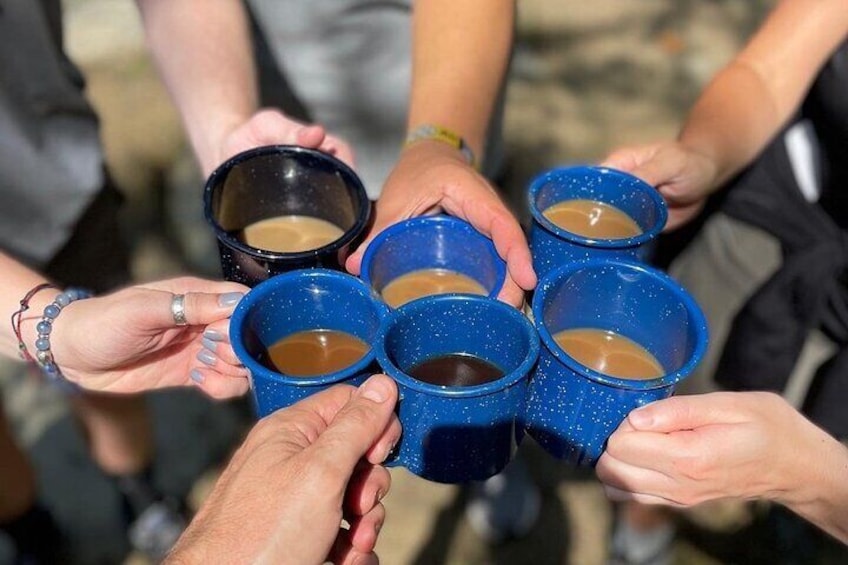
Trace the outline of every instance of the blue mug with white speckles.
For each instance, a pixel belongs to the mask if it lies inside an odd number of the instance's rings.
[[[688,292],[666,274],[637,261],[618,259],[594,259],[564,265],[548,273],[539,283],[532,302],[532,311],[542,344],[539,362],[529,386],[525,426],[528,433],[551,455],[576,465],[593,465],[603,452],[607,439],[631,410],[650,402],[671,396],[675,385],[691,373],[703,357],[707,344],[707,327],[703,313]],[[613,377],[583,365],[561,348],[553,338],[561,331],[587,328],[614,332],[644,347],[661,365],[661,376],[647,380],[639,380]]]
[[[375,346],[377,359],[384,372],[396,380],[399,390],[398,416],[404,430],[388,465],[405,467],[414,474],[429,480],[444,483],[459,483],[486,479],[500,472],[512,458],[523,435],[520,418],[526,397],[528,377],[538,359],[539,347],[538,335],[529,320],[519,311],[497,300],[466,294],[442,294],[414,300],[391,312],[380,332]],[[444,367],[435,369],[426,380],[412,376],[418,366],[450,356],[481,360],[499,369],[499,374],[488,375],[491,380],[470,379],[460,384],[455,378],[459,375]]]
[[[667,219],[667,206],[658,191],[642,180],[625,172],[598,166],[572,166],[558,168],[542,173],[532,180],[528,191],[529,207],[532,217],[529,240],[534,269],[540,279],[549,271],[567,262],[592,258],[617,257],[644,260],[650,252],[651,244],[664,227]],[[588,237],[563,229],[545,216],[544,212],[553,206],[564,201],[577,199],[595,201],[615,207],[636,222],[641,233],[631,237],[609,239]]]
[[[326,269],[306,269],[293,271],[273,277],[255,287],[242,298],[231,317],[230,326],[230,339],[235,353],[249,372],[256,413],[261,417],[292,404],[303,398],[337,383],[357,385],[380,369],[376,365],[373,344],[388,309],[362,281],[348,274]],[[364,356],[350,366],[331,373],[308,376],[285,374],[271,368],[262,360],[270,346],[289,335],[299,332],[319,329],[342,331],[354,336],[372,346]]]
[[[465,276],[478,286],[472,291],[470,287],[453,287],[455,292],[475,292],[491,297],[496,297],[504,284],[506,273],[506,264],[498,254],[491,240],[476,230],[470,223],[450,215],[437,215],[412,218],[394,224],[378,234],[368,246],[362,260],[361,277],[368,284],[393,308],[424,293],[396,293],[393,300],[386,292],[389,285],[400,277],[425,270],[435,270],[443,274],[450,272]],[[435,287],[442,282],[436,278],[428,294],[442,293]]]

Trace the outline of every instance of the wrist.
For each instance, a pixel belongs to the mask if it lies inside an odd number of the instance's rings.
[[[36,342],[38,338],[38,332],[37,328],[38,324],[41,320],[45,308],[54,301],[61,291],[59,288],[51,287],[40,291],[33,295],[27,302],[27,309],[20,315],[20,334],[19,339],[25,348],[26,354],[24,358],[28,360],[34,361],[36,354]]]
[[[449,147],[462,156],[466,163],[474,168],[478,168],[478,163],[477,158],[472,148],[460,134],[453,130],[439,125],[429,124],[422,124],[410,129],[407,135],[404,144],[404,149],[418,144],[427,142],[440,144]]]

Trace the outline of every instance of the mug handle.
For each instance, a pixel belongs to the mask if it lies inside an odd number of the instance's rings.
[[[387,468],[401,467],[405,466],[404,462],[400,456],[400,447],[403,441],[403,430],[397,442],[386,458],[383,462],[382,465]],[[403,400],[403,389],[398,389],[398,399],[395,408],[395,412],[399,415],[400,404]]]

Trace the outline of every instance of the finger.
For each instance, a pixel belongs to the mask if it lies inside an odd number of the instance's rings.
[[[402,432],[401,424],[395,413],[393,413],[389,423],[383,433],[374,445],[365,453],[365,460],[370,463],[376,465],[382,464],[392,451],[399,440]]]
[[[708,394],[675,396],[654,402],[630,412],[627,417],[630,424],[637,430],[667,433],[682,430],[691,430],[711,424],[728,424],[746,422],[750,420],[745,411],[739,409],[738,397],[732,393],[718,392]]]
[[[249,287],[241,284],[227,281],[218,281],[210,280],[194,277],[179,277],[147,283],[138,286],[144,288],[169,292],[173,294],[183,294],[191,292],[200,292],[212,294],[243,293],[249,292]]]
[[[225,376],[239,377],[247,375],[247,370],[238,361],[234,362],[230,362],[218,356],[216,352],[203,346],[198,348],[195,354],[195,362],[194,367],[212,369],[220,373]],[[235,356],[231,353],[226,353],[228,348],[222,344],[217,349],[229,356]]]
[[[380,562],[375,554],[370,552],[364,553],[357,550],[353,547],[350,541],[350,533],[346,530],[340,529],[339,533],[326,559],[336,565],[375,565]]]
[[[380,503],[391,487],[391,475],[385,467],[366,463],[360,463],[352,476],[345,493],[344,507],[346,516],[360,516],[365,514]]]
[[[234,366],[240,366],[241,362],[236,355],[229,341],[226,340],[226,335],[214,329],[210,332],[208,326],[201,338],[202,349],[209,352],[226,364]]]
[[[347,479],[360,459],[384,433],[394,414],[394,409],[397,399],[397,387],[392,378],[378,374],[371,377],[357,389],[348,402],[336,415],[328,427],[319,437],[312,446],[316,459],[323,460],[327,468],[335,471]]]
[[[211,368],[198,368],[191,369],[187,383],[199,388],[203,393],[212,398],[219,399],[226,399],[242,396],[248,392],[249,388],[249,382],[246,369],[241,376],[233,375],[225,375]]]
[[[382,504],[378,504],[365,514],[350,521],[350,529],[348,535],[348,539],[350,544],[355,551],[362,553],[372,553],[376,545],[379,533],[385,520],[386,512],[385,508]]]
[[[635,493],[609,486],[604,485],[604,492],[608,499],[614,502],[636,502],[645,505],[661,505],[682,508],[687,506],[671,500],[658,496],[642,493]]]
[[[511,276],[507,275],[502,288],[498,295],[498,299],[514,307],[519,309],[523,306],[525,298],[525,291],[512,280]]]
[[[308,148],[319,148],[325,140],[326,133],[323,127],[319,125],[310,125],[308,126],[304,126],[295,133],[296,144]]]
[[[345,163],[351,168],[355,168],[355,156],[353,151],[349,144],[334,136],[327,135],[320,147],[320,149],[334,156]]]

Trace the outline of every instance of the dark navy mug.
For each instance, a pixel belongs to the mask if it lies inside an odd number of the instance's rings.
[[[370,242],[363,256],[361,278],[379,294],[391,282],[403,275],[425,269],[443,269],[453,271],[468,277],[479,284],[489,297],[496,297],[504,284],[506,273],[506,265],[497,252],[491,240],[479,232],[469,222],[447,215],[417,217],[401,221],[385,229]]]
[[[540,279],[549,271],[570,261],[604,257],[618,257],[644,260],[651,249],[648,244],[662,231],[667,219],[667,208],[659,192],[650,185],[638,178],[625,172],[598,166],[573,166],[553,169],[539,175],[532,180],[528,191],[529,207],[532,217],[529,239],[534,269]],[[613,206],[623,212],[637,223],[642,232],[636,236],[614,239],[591,238],[571,232],[558,226],[544,216],[545,210],[561,202],[576,199],[592,200]]]
[[[319,267],[341,270],[348,255],[363,239],[370,216],[371,205],[361,181],[351,168],[331,155],[317,150],[294,146],[276,145],[255,148],[236,155],[217,168],[206,182],[204,196],[204,213],[217,238],[224,279],[253,286],[276,274],[302,268]],[[280,252],[257,248],[247,244],[238,235],[245,227],[265,219],[292,215],[309,217],[327,221],[339,228],[343,233],[338,239],[318,248],[293,252]]]
[[[707,327],[703,313],[690,295],[667,275],[640,262],[620,259],[594,259],[566,264],[548,273],[539,283],[532,302],[532,311],[542,344],[539,362],[530,384],[525,425],[529,434],[551,455],[577,465],[593,465],[603,452],[607,439],[631,410],[650,402],[670,396],[676,384],[690,374],[702,358],[707,346]],[[648,380],[635,380],[609,376],[582,365],[557,345],[553,337],[562,330],[590,328],[614,332],[639,344],[655,357],[664,371],[662,376]]]
[[[529,320],[519,311],[497,300],[466,294],[444,294],[421,298],[408,303],[391,312],[381,330],[375,346],[377,359],[384,372],[395,379],[399,388],[398,415],[403,428],[401,439],[387,465],[405,467],[413,473],[428,480],[445,483],[457,483],[486,479],[501,471],[511,459],[523,434],[520,423],[526,396],[528,378],[539,354],[538,335]],[[422,362],[446,355],[459,353],[473,356],[496,366],[504,374],[495,380],[463,386],[440,385],[415,378],[408,373]]]
[[[345,273],[324,269],[306,269],[293,271],[273,277],[250,290],[237,305],[230,322],[230,340],[237,356],[250,373],[251,387],[257,414],[262,417],[336,383],[361,384],[366,377],[378,371],[373,345],[363,358],[344,369],[330,373],[306,377],[283,374],[266,366],[261,359],[269,347],[283,338],[296,332],[321,329],[344,331],[371,345],[375,342],[378,331],[388,309],[361,280]]]

